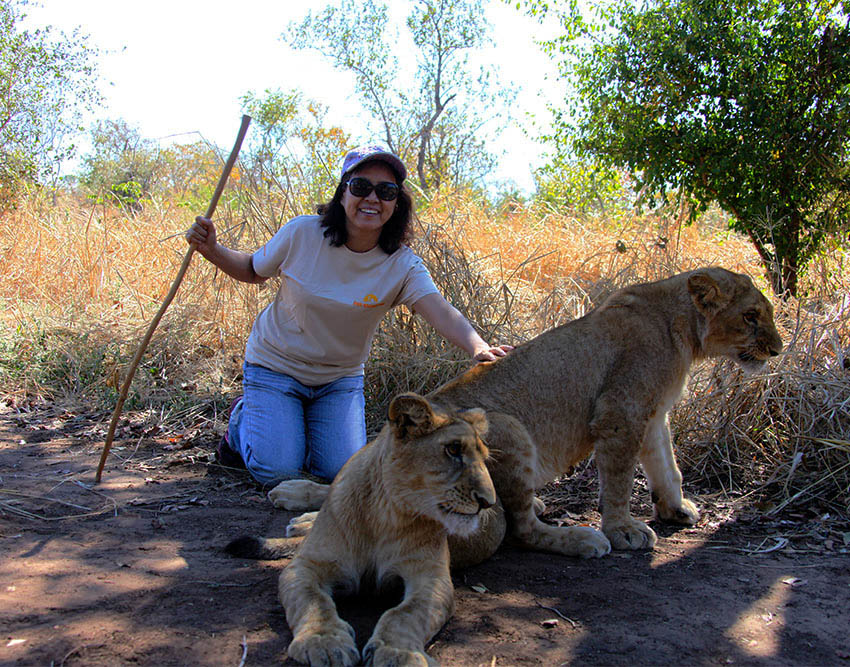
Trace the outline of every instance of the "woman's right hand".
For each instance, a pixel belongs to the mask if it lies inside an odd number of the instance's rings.
[[[185,234],[187,243],[195,245],[197,250],[205,257],[213,252],[217,244],[216,230],[214,225],[210,219],[203,216],[197,216],[194,223]]]
[[[243,282],[252,283],[262,283],[268,278],[257,275],[253,268],[252,255],[239,251],[230,249],[217,243],[215,226],[210,219],[203,216],[197,216],[194,223],[185,234],[186,243],[194,245],[197,251],[214,265],[232,277]]]

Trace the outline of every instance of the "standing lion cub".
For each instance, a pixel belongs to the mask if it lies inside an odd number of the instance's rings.
[[[490,550],[496,549],[504,534],[504,517],[495,506],[497,496],[485,464],[489,452],[482,441],[488,425],[483,410],[446,410],[416,394],[403,394],[391,401],[388,422],[377,438],[350,458],[328,489],[319,486],[321,495],[328,495],[295,557],[280,575],[279,593],[293,637],[287,652],[293,659],[312,665],[354,665],[361,659],[351,626],[339,617],[330,593],[341,590],[355,591],[364,581],[382,588],[401,581],[405,588],[402,602],[382,615],[363,651],[364,663],[378,665],[421,665],[432,664],[423,647],[448,619],[453,609],[453,587],[449,572],[448,534],[467,536],[483,526],[485,533],[497,531]],[[277,540],[237,539],[226,548],[233,555],[260,558],[278,558]]]
[[[456,409],[479,407],[485,409],[489,424],[487,444],[493,454],[487,464],[514,537],[530,548],[583,557],[598,557],[616,549],[653,548],[657,535],[648,525],[630,515],[629,506],[636,463],[641,463],[648,480],[656,513],[660,519],[683,524],[695,524],[699,515],[696,506],[682,495],[680,472],[672,448],[667,415],[681,395],[692,363],[710,357],[728,357],[747,371],[757,371],[783,348],[774,323],[772,306],[747,276],[712,267],[679,274],[665,280],[632,286],[614,292],[601,306],[579,319],[541,334],[498,361],[480,364],[428,395],[433,400]],[[582,526],[556,527],[538,520],[534,491],[559,476],[593,452],[600,481],[601,532]],[[325,487],[302,480],[278,485],[269,495],[276,506],[292,509],[316,509],[312,505],[327,492]],[[481,533],[452,542],[452,556],[466,557],[471,548],[484,557],[495,548],[482,543],[489,537]]]

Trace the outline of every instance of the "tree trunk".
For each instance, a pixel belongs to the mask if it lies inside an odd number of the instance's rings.
[[[782,299],[789,297],[796,297],[798,290],[798,276],[800,249],[799,226],[799,216],[793,213],[787,227],[777,234],[774,243],[775,249],[774,260],[768,267],[772,287],[775,294]]]
[[[793,232],[789,229],[787,235],[777,242],[776,259],[771,276],[774,293],[782,298],[789,296],[796,297],[798,289],[799,251],[799,224],[796,219],[792,222]]]
[[[748,224],[746,228],[749,236],[761,259],[774,294],[782,299],[797,296],[800,247],[800,221],[799,214],[795,212],[789,215],[789,224],[781,228],[772,230],[771,238],[774,251],[769,250],[758,233],[757,229]],[[744,219],[732,211],[740,221]]]

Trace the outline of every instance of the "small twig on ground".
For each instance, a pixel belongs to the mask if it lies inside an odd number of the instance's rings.
[[[795,569],[804,568],[820,568],[824,567],[825,563],[819,562],[819,563],[801,564],[793,563],[795,564],[762,563],[755,563],[754,567],[767,568]],[[835,554],[836,561],[840,558],[843,563],[844,555],[840,554]]]
[[[0,508],[13,514],[15,514],[31,519],[40,519],[44,517],[42,517],[20,509],[15,507],[8,503],[0,502]]]
[[[787,546],[789,542],[788,538],[784,537],[776,537],[776,543],[769,547],[763,549],[763,546],[767,540],[772,538],[765,538],[757,548],[750,550],[744,550],[745,553],[752,554],[766,554],[783,548]]]
[[[199,495],[199,491],[191,490],[186,492],[172,494],[145,498],[138,497],[130,500],[123,504],[126,506],[140,506],[161,503],[167,501],[178,502],[182,500],[188,502],[188,500]]]
[[[540,607],[547,610],[551,611],[557,615],[571,624],[573,628],[577,628],[579,624],[575,621],[567,617],[556,608],[546,606],[542,604],[539,600],[535,600],[535,603]]]
[[[238,667],[244,667],[246,660],[248,648],[247,638],[244,634],[241,644],[243,651],[241,659]]]
[[[92,511],[90,507],[82,506],[52,498],[28,494],[6,489],[0,489],[0,493],[2,493],[35,500],[40,500],[52,502],[90,512]]]
[[[136,454],[139,448],[141,443],[144,439],[145,436],[140,436],[133,451],[125,458],[121,457],[117,452],[113,452],[113,455],[120,460],[125,464],[132,460]]]
[[[8,503],[4,502],[0,502],[0,506],[6,510],[29,519],[36,519],[44,521],[59,521],[69,519],[73,519],[96,516],[105,513],[109,509],[105,507],[95,510],[88,507],[71,503],[48,497],[40,496],[4,489],[0,489],[0,493],[2,493],[32,500],[40,500],[87,511],[81,513],[55,517],[50,517],[40,514],[15,507]],[[81,484],[79,485],[85,489],[103,497],[111,502],[113,506],[113,510],[117,516],[117,505],[113,499],[90,489]],[[57,486],[58,488],[64,481]]]
[[[229,583],[218,582],[201,580],[190,580],[183,582],[177,582],[184,584],[200,584],[208,586],[215,588],[226,587],[249,587],[256,586],[256,583],[243,584]]]
[[[103,498],[107,500],[112,503],[113,507],[113,512],[114,516],[118,517],[118,504],[115,499],[91,488],[87,485],[79,480],[75,480],[74,483],[87,491]]]

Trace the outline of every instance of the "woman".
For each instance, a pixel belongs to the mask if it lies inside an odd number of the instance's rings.
[[[204,257],[230,276],[247,283],[260,283],[277,274],[282,280],[276,299],[259,314],[247,342],[242,397],[232,409],[227,435],[219,449],[219,459],[226,465],[244,465],[261,484],[272,484],[307,473],[330,481],[348,458],[366,442],[363,385],[363,369],[377,325],[388,310],[402,303],[420,314],[445,338],[479,361],[491,361],[506,354],[511,346],[491,346],[478,335],[466,319],[440,295],[422,261],[406,246],[412,206],[410,195],[403,186],[407,171],[399,158],[378,145],[352,149],[344,158],[341,178],[331,201],[316,215],[298,216],[280,229],[267,244],[251,255],[226,248],[217,243],[215,227],[209,219],[199,216],[185,237]]]

